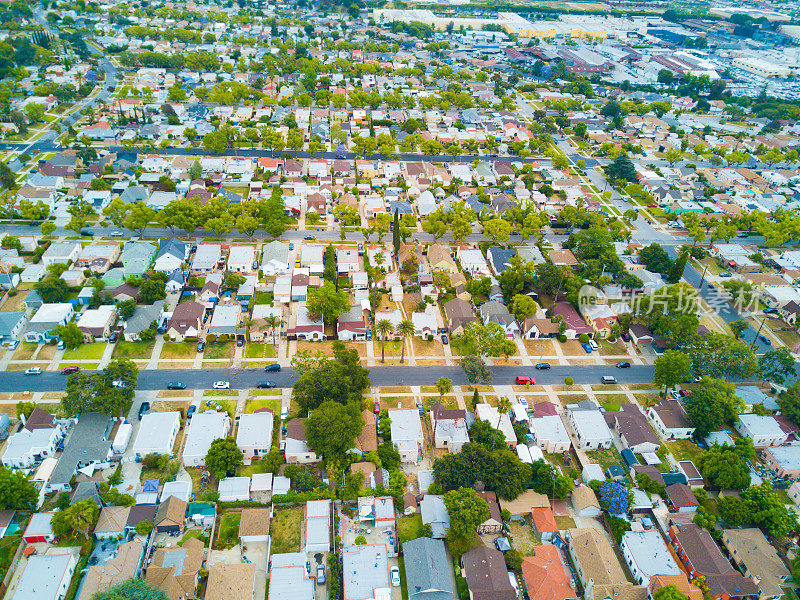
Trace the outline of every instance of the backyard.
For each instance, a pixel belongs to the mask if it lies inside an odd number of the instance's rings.
[[[238,535],[241,513],[237,512],[225,513],[221,518],[217,539],[214,545],[215,549],[226,549],[235,546],[238,542]]]
[[[300,535],[301,525],[303,518],[303,507],[295,507],[276,511],[271,522],[270,529],[272,540],[271,553],[274,554],[294,552],[300,552]]]

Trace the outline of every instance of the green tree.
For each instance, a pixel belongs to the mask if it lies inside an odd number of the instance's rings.
[[[317,288],[311,288],[308,290],[307,303],[307,309],[311,314],[321,316],[326,323],[330,324],[337,320],[339,317],[350,309],[349,293],[345,290],[339,291],[331,282],[325,281],[323,285]]]
[[[243,459],[242,454],[233,438],[226,437],[213,440],[205,459],[205,463],[208,469],[219,479],[234,475],[239,467],[243,465]]]
[[[782,415],[795,422],[800,422],[800,381],[795,381],[792,385],[778,395],[777,402],[781,410]]]
[[[646,269],[653,272],[665,274],[668,273],[672,265],[672,262],[667,253],[661,245],[657,243],[653,243],[639,251],[639,260],[645,265]]]
[[[403,363],[404,361],[405,348],[407,339],[413,336],[415,332],[415,328],[413,322],[407,319],[405,319],[399,323],[395,330],[396,334],[401,336],[402,345],[400,362]]]
[[[156,211],[142,202],[135,202],[132,206],[128,215],[124,221],[124,226],[128,229],[138,232],[140,236],[143,234],[145,227],[156,220]]]
[[[734,321],[729,324],[735,339],[742,339],[743,333],[747,330],[749,326],[747,322],[743,319],[739,319]]]
[[[8,166],[7,163],[0,161],[0,187],[7,189],[13,189],[16,185],[16,177],[13,172]]]
[[[325,401],[331,400],[344,404],[351,402],[361,403],[363,393],[370,385],[369,370],[361,366],[358,351],[354,349],[347,349],[342,342],[336,341],[333,345],[334,358],[325,358],[315,362],[312,366],[305,368],[300,368],[300,375],[293,388],[293,395],[302,411],[306,412],[314,409]]]
[[[69,292],[69,287],[65,281],[60,277],[49,277],[36,283],[34,287],[44,303],[54,303],[63,302]]]
[[[490,512],[488,503],[476,493],[474,489],[463,487],[445,493],[442,499],[447,509],[450,520],[449,532],[461,537],[471,536],[475,534],[478,526],[489,518]]]
[[[441,399],[443,399],[445,395],[451,392],[453,388],[452,382],[449,378],[445,377],[441,377],[437,380],[435,385],[439,394]]]
[[[470,439],[473,443],[480,444],[488,450],[492,450],[493,445],[497,440],[498,436],[500,447],[504,446],[506,441],[505,436],[502,432],[495,428],[487,421],[480,419],[475,419],[469,429],[469,435]]]
[[[662,355],[657,357],[655,361],[654,379],[654,383],[665,387],[664,396],[665,401],[670,388],[687,380],[691,375],[691,362],[689,358],[685,353],[675,350],[666,349]]]
[[[528,318],[534,316],[538,307],[537,303],[529,296],[522,294],[516,294],[512,300],[512,312],[519,323],[523,322]]]
[[[168,596],[164,590],[160,588],[146,584],[142,579],[131,578],[108,589],[96,592],[90,600],[168,600]]]
[[[796,364],[791,352],[787,347],[783,346],[769,351],[759,357],[758,362],[760,374],[763,378],[779,385],[783,385],[788,380],[793,379],[796,375]]]
[[[70,505],[66,510],[56,512],[51,519],[51,527],[54,533],[59,536],[63,536],[72,537],[79,533],[87,533],[97,522],[99,516],[100,508],[94,500],[87,499]]]
[[[494,242],[495,244],[508,242],[513,228],[509,222],[501,218],[494,218],[484,222],[484,235]]]
[[[35,508],[38,498],[38,490],[35,486],[22,471],[13,471],[5,467],[0,466],[0,506],[4,510],[30,510]]]
[[[677,284],[683,276],[689,255],[689,252],[682,252],[672,264],[666,278],[667,282],[671,284]]]
[[[84,335],[75,322],[71,321],[66,325],[59,325],[55,330],[58,337],[64,344],[67,349],[75,349],[84,343]]]
[[[541,459],[534,462],[531,466],[531,475],[529,485],[530,488],[539,493],[544,494],[552,498],[566,498],[570,493],[573,487],[572,481],[568,475],[562,474],[552,467],[547,461]]]
[[[635,183],[638,179],[635,167],[627,154],[623,153],[617,157],[615,160],[605,167],[605,172],[608,179],[612,181],[622,180]]]
[[[356,403],[343,404],[333,401],[326,401],[314,409],[307,421],[306,426],[307,440],[310,447],[319,455],[325,458],[342,457],[350,450],[355,448],[355,440],[361,434],[364,424],[359,407]]]
[[[685,401],[687,414],[691,423],[696,429],[696,436],[703,437],[725,425],[733,425],[744,408],[744,402],[735,395],[735,385],[728,383],[722,379],[703,377],[698,386],[692,389]]]
[[[55,231],[56,227],[55,223],[48,221],[44,221],[40,226],[40,231],[43,236],[50,236]]]
[[[470,354],[463,357],[460,362],[462,368],[469,383],[474,385],[480,383],[487,384],[491,383],[493,376],[491,370],[482,358],[473,354]]]
[[[751,523],[751,513],[746,501],[739,497],[733,496],[724,496],[717,499],[717,508],[720,518],[728,527],[737,528]]]
[[[386,319],[380,319],[376,322],[375,327],[376,333],[380,336],[381,344],[381,363],[385,363],[385,342],[389,334],[393,332],[393,327],[390,321]]]
[[[136,305],[135,299],[129,299],[121,302],[117,304],[117,308],[120,319],[126,321],[132,317],[135,311]]]
[[[75,415],[84,412],[99,412],[104,414],[121,416],[130,410],[138,381],[138,367],[130,359],[114,359],[103,370],[93,373],[81,372],[72,374],[68,377],[66,394],[62,397],[62,406],[66,414]]]
[[[191,180],[195,180],[199,179],[202,175],[202,168],[199,161],[195,160],[189,170],[189,173]]]
[[[473,354],[479,356],[510,356],[516,352],[516,344],[507,338],[505,332],[499,324],[491,322],[484,324],[476,322],[471,322],[464,329],[462,333],[455,336],[463,346],[468,354]]]
[[[137,534],[141,536],[145,536],[149,534],[153,528],[153,524],[149,521],[143,520],[136,524],[134,529]]]
[[[669,584],[656,590],[653,596],[653,600],[688,600],[687,596],[678,590],[678,588],[673,584]],[[672,75],[670,71],[663,69],[662,72],[664,71]],[[659,72],[659,79],[661,76],[661,72]]]
[[[717,333],[712,333],[702,336],[695,336],[687,350],[692,362],[692,372],[699,375],[707,375],[711,377],[738,378],[745,379],[753,376],[758,371],[758,362],[750,345],[745,340],[738,340],[731,336]]]
[[[744,489],[750,486],[750,473],[747,465],[736,448],[728,445],[715,445],[700,457],[697,465],[702,475],[715,486],[721,489]]]

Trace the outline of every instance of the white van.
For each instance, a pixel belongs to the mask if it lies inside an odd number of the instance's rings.
[[[616,384],[617,382],[616,378],[613,376],[602,376],[601,379],[601,383],[604,384]]]

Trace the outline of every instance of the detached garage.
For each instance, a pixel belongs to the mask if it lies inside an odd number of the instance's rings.
[[[23,540],[27,543],[38,543],[45,542],[50,543],[54,541],[55,535],[50,524],[54,512],[48,512],[44,513],[36,513],[32,515],[29,523],[23,535]]]

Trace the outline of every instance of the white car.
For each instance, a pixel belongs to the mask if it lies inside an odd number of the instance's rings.
[[[123,237],[123,232],[119,231],[114,231],[110,233],[111,238],[112,237]]]
[[[33,367],[25,370],[24,373],[26,375],[39,375],[43,372],[41,368],[39,367]]]
[[[230,389],[230,385],[229,381],[215,381],[213,384],[213,388],[216,389]]]
[[[8,350],[15,350],[19,345],[19,341],[17,340],[13,340],[8,343]]]
[[[518,397],[517,401],[518,401],[519,404],[527,408],[528,407],[528,403],[526,399],[523,397]]]
[[[599,348],[599,347],[596,341],[592,340],[591,340],[588,342],[591,347],[593,351],[597,351]]]
[[[399,587],[401,583],[399,569],[396,565],[390,568],[390,574],[392,586]]]

